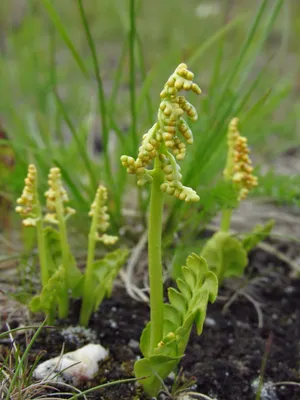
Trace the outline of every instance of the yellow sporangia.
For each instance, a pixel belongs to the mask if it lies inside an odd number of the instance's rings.
[[[30,164],[28,168],[28,173],[25,179],[25,186],[21,195],[17,200],[18,205],[15,210],[23,219],[23,226],[36,226],[36,222],[40,217],[38,210],[37,185],[37,170],[34,164]]]
[[[91,206],[91,209],[88,216],[95,218],[95,239],[102,242],[107,245],[111,245],[115,244],[118,240],[118,236],[112,236],[105,233],[110,225],[109,221],[110,217],[108,213],[108,208],[106,204],[108,198],[107,189],[103,185],[99,185],[96,194],[95,198]],[[102,232],[100,235],[98,231]]]
[[[49,189],[45,193],[46,201],[46,205],[49,212],[45,216],[44,221],[54,224],[58,224],[57,211],[57,207],[61,207],[65,219],[74,214],[75,210],[73,208],[66,206],[69,201],[68,195],[62,183],[61,176],[61,172],[59,168],[53,166],[50,170],[48,177],[48,181]]]
[[[136,161],[133,157],[124,155],[121,157],[122,165],[127,168],[128,173],[137,175],[137,182],[140,186],[152,180],[151,172],[148,168],[158,155],[160,166],[164,174],[165,180],[161,185],[161,190],[167,193],[187,202],[198,201],[199,197],[193,189],[183,186],[181,179],[180,168],[176,161],[183,160],[186,154],[186,144],[193,144],[193,134],[183,116],[185,113],[192,121],[196,121],[198,117],[195,107],[187,101],[184,96],[179,96],[178,92],[182,90],[189,91],[200,94],[201,90],[197,84],[193,82],[194,74],[188,70],[186,64],[181,63],[167,81],[160,95],[161,100],[157,116],[157,121],[143,137]]]
[[[252,162],[249,155],[250,151],[245,137],[241,136],[238,128],[239,118],[234,118],[229,122],[228,133],[228,151],[227,162],[224,174],[225,179],[229,180],[229,179],[237,185],[239,190],[239,199],[241,200],[245,199],[250,190],[258,184],[258,180],[256,176],[253,175],[253,171]]]

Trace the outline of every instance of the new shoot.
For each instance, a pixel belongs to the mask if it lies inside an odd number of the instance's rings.
[[[136,362],[135,367],[135,373],[137,377],[151,375],[150,379],[143,380],[143,385],[149,394],[156,395],[161,385],[161,381],[173,370],[183,353],[187,343],[191,326],[199,311],[198,305],[204,311],[208,300],[214,301],[217,284],[214,274],[208,271],[204,260],[195,255],[188,260],[186,270],[186,278],[193,287],[189,288],[184,280],[177,283],[184,295],[173,289],[169,290],[170,305],[163,305],[163,289],[161,244],[163,217],[164,193],[174,196],[189,203],[199,201],[199,197],[193,189],[184,186],[181,181],[182,177],[177,161],[181,161],[185,158],[187,146],[193,144],[193,134],[183,116],[185,114],[193,121],[197,121],[197,113],[193,105],[188,102],[185,97],[178,94],[180,90],[191,91],[197,94],[201,93],[199,86],[193,82],[194,74],[188,70],[186,64],[180,64],[167,81],[160,95],[161,100],[157,116],[157,120],[148,132],[144,135],[137,159],[124,155],[121,160],[128,173],[137,175],[137,185],[151,184],[151,190],[148,229],[148,262],[150,289],[150,322],[145,328],[141,338],[140,347],[145,358]],[[201,305],[196,303],[202,287],[204,292]],[[189,295],[195,288],[195,297]]]
[[[253,175],[253,171],[252,162],[249,155],[250,151],[247,142],[247,138],[241,136],[238,128],[239,118],[233,118],[230,122],[228,127],[227,142],[228,145],[227,160],[226,166],[223,173],[225,181],[231,181],[236,189],[237,193],[238,201],[244,200],[247,196],[250,190],[258,185],[258,181],[257,177]],[[224,232],[228,232],[230,228],[232,210],[228,209],[222,211],[221,230]]]
[[[16,211],[22,216],[24,226],[36,226],[37,233],[38,249],[41,272],[42,288],[40,293],[32,298],[29,307],[34,312],[43,311],[48,317],[48,322],[52,323],[56,315],[57,309],[59,318],[66,318],[69,310],[69,296],[82,298],[82,307],[79,321],[83,325],[87,325],[92,312],[98,308],[105,296],[110,296],[115,278],[126,259],[129,252],[125,249],[118,249],[107,253],[103,258],[96,260],[95,253],[96,245],[98,241],[108,245],[114,245],[119,238],[106,234],[109,224],[109,217],[107,205],[107,190],[104,186],[100,185],[97,191],[95,199],[91,206],[90,215],[92,219],[88,243],[87,266],[84,275],[78,268],[68,241],[67,222],[70,216],[74,214],[75,210],[68,206],[69,200],[68,195],[63,185],[59,168],[51,168],[48,178],[49,190],[45,193],[47,213],[44,217],[38,197],[37,182],[37,171],[34,165],[30,165],[23,192],[17,203]]]
[[[207,241],[201,253],[207,262],[209,267],[218,277],[219,285],[223,282],[224,278],[232,276],[241,276],[248,263],[247,253],[269,234],[273,226],[273,221],[271,221],[264,226],[258,226],[241,240],[231,235],[230,229],[232,213],[233,209],[223,209],[222,212],[220,230],[214,234],[212,238]],[[251,160],[249,154],[247,139],[240,134],[238,127],[239,119],[234,117],[229,123],[227,139],[228,148],[226,165],[223,174],[224,180],[232,184],[235,190],[238,204],[246,198],[250,190],[255,187],[258,183],[257,177],[253,175],[253,169]]]
[[[38,174],[35,165],[29,164],[27,176],[25,179],[25,186],[20,198],[17,199],[17,206],[15,210],[23,219],[23,225],[26,227],[35,227],[37,232],[38,249],[40,262],[40,266],[42,286],[46,285],[48,281],[49,275],[47,260],[45,241],[43,231],[44,230],[43,223],[43,218],[42,211],[38,195]]]
[[[109,227],[109,216],[106,204],[108,196],[107,194],[107,190],[104,186],[100,185],[97,190],[95,198],[90,210],[89,215],[92,219],[88,240],[88,251],[86,269],[84,280],[83,293],[82,295],[83,299],[80,315],[80,325],[86,326],[90,318],[92,312],[95,306],[95,299],[99,293],[95,293],[96,288],[94,284],[95,280],[95,267],[94,269],[96,243],[101,242],[107,245],[113,245],[118,241],[118,237],[109,235],[105,233]]]
[[[75,210],[67,205],[69,201],[68,195],[62,183],[60,169],[55,167],[50,169],[48,180],[49,189],[45,194],[48,212],[45,217],[45,221],[58,227],[60,242],[60,246],[62,258],[62,266],[64,273],[64,287],[61,292],[61,300],[59,304],[59,314],[60,318],[67,318],[68,313],[69,304],[68,306],[69,289],[71,286],[70,277],[71,273],[70,269],[71,267],[70,258],[71,254],[68,241],[66,223],[68,218],[75,213]]]

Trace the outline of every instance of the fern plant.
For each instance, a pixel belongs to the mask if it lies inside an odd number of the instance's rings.
[[[198,336],[202,333],[203,325],[206,315],[207,305],[209,301],[213,303],[217,297],[218,287],[218,283],[216,275],[209,269],[204,259],[193,253],[187,258],[186,265],[182,267],[182,278],[177,278],[177,290],[173,288],[168,288],[168,295],[169,303],[164,304],[163,308],[162,339],[153,349],[151,345],[150,337],[151,333],[151,322],[148,323],[142,334],[140,342],[140,347],[144,358],[136,362],[134,368],[136,377],[140,378],[151,375],[142,382],[145,389],[150,395],[155,396],[158,392],[161,386],[162,379],[165,379],[176,366],[184,354],[189,338],[192,326],[195,322]]]
[[[48,316],[50,323],[55,317],[58,311],[59,318],[66,318],[69,310],[69,295],[82,298],[82,307],[79,320],[82,325],[87,325],[92,312],[100,305],[105,296],[110,296],[114,280],[119,270],[126,260],[129,251],[121,248],[108,253],[101,260],[95,260],[95,251],[97,240],[107,245],[113,245],[119,239],[115,236],[108,235],[106,232],[109,227],[109,216],[106,205],[107,197],[107,191],[105,187],[100,185],[97,191],[95,199],[91,207],[90,215],[92,220],[88,242],[87,267],[83,274],[79,269],[70,248],[67,231],[67,221],[76,211],[68,206],[68,195],[62,183],[60,168],[51,168],[49,175],[49,189],[45,194],[46,198],[47,214],[43,214],[38,194],[38,188],[37,171],[34,165],[29,165],[28,173],[22,195],[17,201],[16,211],[23,217],[23,225],[36,227],[41,274],[42,286],[41,292],[31,300],[30,307],[33,312],[43,311]]]
[[[263,226],[257,226],[241,240],[235,237],[229,232],[231,220],[232,209],[224,208],[222,212],[220,231],[216,232],[207,242],[200,253],[206,260],[210,269],[216,273],[220,284],[223,282],[224,278],[232,276],[241,276],[248,263],[248,252],[268,236],[273,228],[274,223],[272,220]],[[224,170],[224,182],[231,182],[236,191],[237,205],[246,197],[251,189],[257,186],[257,179],[253,174],[253,170],[246,138],[240,135],[238,128],[238,118],[233,118],[230,123],[228,129],[228,153],[226,166]]]
[[[121,157],[122,163],[130,174],[136,174],[138,185],[151,184],[151,189],[148,232],[148,261],[150,288],[150,322],[144,330],[141,338],[140,345],[144,358],[135,363],[135,373],[137,377],[150,376],[141,383],[150,395],[156,395],[160,388],[162,380],[172,371],[183,356],[193,322],[195,321],[200,335],[208,301],[214,301],[217,291],[217,280],[215,276],[207,267],[203,259],[195,255],[191,256],[187,262],[187,266],[183,268],[184,279],[177,280],[179,291],[169,288],[169,296],[170,304],[164,306],[163,299],[162,264],[161,245],[164,197],[166,193],[186,202],[197,202],[200,198],[192,188],[182,186],[180,168],[176,161],[184,160],[187,148],[186,144],[193,144],[193,134],[183,116],[185,112],[194,122],[197,118],[197,113],[195,109],[184,97],[178,94],[179,90],[192,91],[197,94],[201,93],[200,88],[193,81],[194,74],[188,70],[186,64],[180,64],[167,81],[160,95],[161,99],[156,122],[148,132],[144,135],[137,159],[125,155]],[[148,169],[153,161],[154,169]]]

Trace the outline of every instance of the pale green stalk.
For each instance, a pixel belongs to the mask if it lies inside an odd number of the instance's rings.
[[[226,232],[228,232],[230,228],[232,212],[232,209],[224,209],[222,210],[221,223],[221,231]]]
[[[231,178],[233,167],[233,147],[229,145],[228,149],[227,160],[224,172],[224,180],[228,182]],[[220,227],[222,232],[228,232],[230,228],[232,212],[232,209],[222,209],[221,218],[221,223]]]
[[[37,200],[36,207],[37,220],[36,224],[38,249],[40,265],[41,277],[42,285],[44,288],[47,283],[49,278],[49,274],[47,262],[46,244],[45,241],[43,224],[41,207],[37,197],[36,196]]]
[[[150,291],[150,308],[151,336],[150,343],[151,349],[155,349],[160,341],[161,341],[163,333],[163,291],[162,268],[161,243],[162,235],[163,212],[164,194],[160,188],[160,186],[164,180],[164,174],[160,167],[160,161],[156,156],[154,167],[154,169],[151,174],[153,179],[151,188],[150,207],[148,233],[148,260]]]
[[[80,314],[80,322],[79,322],[81,326],[87,326],[93,307],[93,294],[92,290],[93,272],[93,266],[95,254],[96,240],[97,229],[98,223],[98,217],[100,205],[100,201],[96,202],[96,208],[93,217],[88,239],[88,249],[87,264],[84,281],[83,298]]]
[[[59,318],[66,318],[68,314],[68,300],[69,278],[69,256],[70,254],[68,241],[67,236],[66,224],[64,216],[64,209],[61,196],[56,195],[56,213],[58,222],[59,230],[60,241],[63,267],[64,267],[65,275],[64,289],[61,300],[59,303]],[[56,190],[56,193],[59,193],[59,190]]]
[[[135,76],[136,72],[135,55],[135,46],[136,28],[135,21],[136,23],[135,10],[135,0],[130,0],[130,19],[129,42],[129,62],[130,94],[130,98],[131,120],[131,124],[132,124],[131,128],[133,147],[133,152],[138,146],[137,125],[136,102],[136,80]]]

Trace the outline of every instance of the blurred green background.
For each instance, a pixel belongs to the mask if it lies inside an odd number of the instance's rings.
[[[199,120],[191,125],[195,138],[195,144],[182,164],[185,184],[193,186],[203,195],[204,208],[217,210],[216,202],[227,202],[220,193],[213,197],[206,194],[218,185],[226,154],[226,131],[229,120],[236,115],[240,118],[242,134],[248,137],[254,154],[261,184],[254,194],[268,197],[279,203],[298,205],[300,197],[300,167],[286,171],[280,168],[281,157],[299,148],[300,80],[299,66],[300,4],[297,0],[223,1],[175,0],[164,1],[130,0],[2,0],[0,7],[0,74],[1,78],[0,119],[7,136],[1,139],[2,154],[9,149],[14,153],[14,167],[10,168],[1,162],[1,195],[13,202],[21,192],[28,162],[36,162],[40,175],[41,194],[46,190],[48,169],[54,165],[60,166],[74,206],[80,214],[85,214],[93,198],[97,182],[104,181],[109,187],[115,229],[122,225],[127,196],[138,211],[145,212],[147,201],[135,205],[135,179],[127,176],[118,159],[123,154],[136,155],[138,150],[135,145],[154,122],[159,100],[159,94],[165,81],[180,62],[186,62],[195,74],[195,80],[204,91],[200,98],[189,98],[199,111]],[[169,200],[169,226],[176,226],[183,205]],[[142,197],[147,198],[147,187]]]

